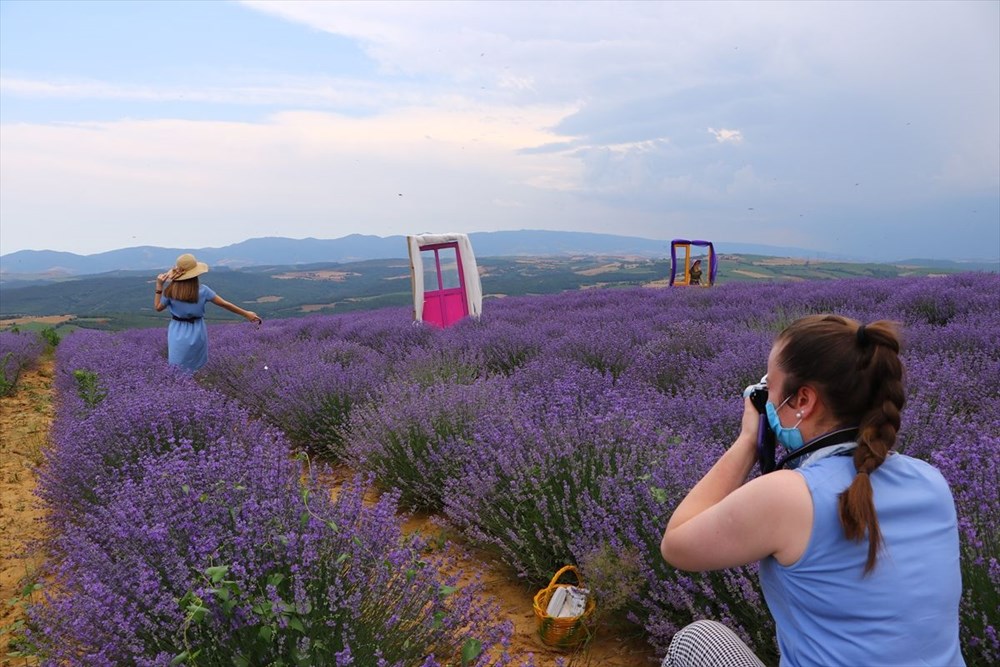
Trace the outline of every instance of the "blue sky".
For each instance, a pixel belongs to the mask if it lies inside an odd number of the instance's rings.
[[[48,248],[86,254],[129,246],[216,247],[259,236],[336,238],[344,235],[537,229],[607,232],[665,240],[681,237],[802,247],[861,258],[1000,258],[1000,2],[471,2],[171,2],[0,0],[0,253]]]

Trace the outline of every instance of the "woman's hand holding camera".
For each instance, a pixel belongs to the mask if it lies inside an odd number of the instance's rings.
[[[757,442],[761,419],[761,415],[751,401],[750,398],[744,398],[744,410],[741,423],[741,429],[737,442],[745,440],[749,441],[755,449]]]

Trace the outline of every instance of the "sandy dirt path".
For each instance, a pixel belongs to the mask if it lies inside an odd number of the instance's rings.
[[[23,372],[14,395],[0,397],[0,628],[7,628],[23,617],[23,605],[18,603],[25,585],[31,582],[44,558],[34,545],[44,536],[43,516],[34,493],[36,478],[35,470],[42,461],[42,451],[47,442],[49,428],[53,415],[52,397],[53,361],[47,358],[35,369]],[[4,633],[0,642],[0,664],[27,664],[21,659],[16,663],[6,663],[10,637]]]

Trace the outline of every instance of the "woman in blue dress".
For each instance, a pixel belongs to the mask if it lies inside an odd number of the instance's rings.
[[[191,253],[179,256],[175,268],[157,276],[154,298],[154,308],[158,312],[168,308],[172,317],[168,330],[168,360],[170,364],[179,366],[193,372],[204,366],[208,359],[208,347],[207,328],[204,318],[206,304],[210,302],[258,324],[263,320],[255,313],[241,308],[225,300],[207,286],[199,284],[198,276],[210,270],[206,263],[197,261]]]

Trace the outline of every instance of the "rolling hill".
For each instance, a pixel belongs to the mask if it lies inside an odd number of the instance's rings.
[[[334,313],[390,306],[409,306],[412,298],[408,259],[377,259],[355,262],[249,266],[238,270],[216,265],[202,280],[230,301],[256,312],[266,319],[304,316],[313,313]],[[20,325],[38,318],[63,316],[60,327],[116,329],[163,325],[166,317],[152,309],[153,272],[122,270],[37,284],[0,284],[0,326]],[[670,270],[669,259],[588,255],[533,257],[479,257],[479,264],[485,299],[580,289],[637,286],[666,287]],[[816,280],[855,277],[886,277],[954,272],[935,267],[821,261],[726,253],[720,255],[718,282],[786,280]],[[232,320],[236,317],[218,308],[210,308],[207,318],[210,322]]]

